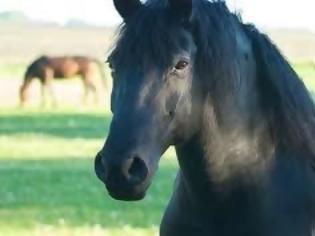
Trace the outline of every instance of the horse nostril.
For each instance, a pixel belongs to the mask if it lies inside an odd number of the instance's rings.
[[[140,158],[136,156],[137,157],[134,157],[130,163],[130,165],[128,171],[129,181],[133,184],[138,184],[144,181],[146,178],[149,172],[148,168],[145,162]]]

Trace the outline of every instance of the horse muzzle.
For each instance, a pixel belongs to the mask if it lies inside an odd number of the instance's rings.
[[[150,179],[149,168],[145,161],[137,155],[134,155],[128,158],[120,158],[113,156],[110,157],[106,156],[106,152],[101,151],[97,155],[95,159],[95,172],[97,176],[105,185],[111,197],[118,200],[131,201],[140,200],[145,197],[145,193],[150,183]]]

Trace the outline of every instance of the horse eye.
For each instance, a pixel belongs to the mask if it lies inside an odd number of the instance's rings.
[[[185,69],[188,65],[189,63],[187,61],[181,60],[183,61],[180,61],[176,64],[175,69],[177,70],[181,70]]]

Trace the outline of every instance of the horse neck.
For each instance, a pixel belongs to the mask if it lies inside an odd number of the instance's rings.
[[[249,84],[253,85],[242,89],[241,93],[232,93],[224,99],[220,100],[220,104],[214,104],[216,103],[210,95],[205,99],[202,114],[200,131],[186,143],[176,148],[182,174],[186,181],[188,188],[192,188],[195,193],[203,196],[211,194],[214,191],[226,191],[237,186],[245,186],[259,183],[265,175],[264,172],[271,162],[274,151],[274,147],[269,129],[268,121],[264,116],[261,108],[259,95],[256,88],[255,77],[250,77],[248,82],[243,82],[244,86]],[[245,96],[246,98],[238,96]]]

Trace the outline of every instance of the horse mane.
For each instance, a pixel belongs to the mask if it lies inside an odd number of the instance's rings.
[[[168,66],[171,62],[172,55],[184,47],[185,47],[185,39],[180,42],[173,37],[177,29],[178,31],[178,22],[177,15],[168,9],[168,0],[149,0],[145,2],[145,7],[141,7],[127,23],[124,22],[119,28],[116,42],[109,56],[109,61],[115,63],[133,67],[149,63],[163,67]],[[211,45],[206,42],[211,34],[207,31],[212,30],[213,22],[222,23],[221,25],[223,25],[224,20],[220,19],[221,12],[226,10],[224,1],[218,0],[206,1],[208,0],[203,0],[199,1],[194,1],[193,8],[193,17],[192,22],[200,22],[205,25],[198,30],[205,31],[196,33],[201,36],[204,35],[203,42],[206,47]],[[198,18],[207,14],[203,9],[205,6],[208,10],[212,10],[211,15],[214,19],[210,20],[205,18]],[[193,28],[198,27],[198,23],[193,26],[187,26]],[[205,51],[209,51],[209,46]],[[119,57],[119,61],[114,60]],[[119,52],[116,48],[120,48]]]
[[[168,21],[169,17],[166,5],[166,1],[158,1],[152,0],[145,3],[146,7],[143,7],[137,11],[135,16],[127,23],[129,24],[124,23],[120,26],[115,46],[111,52],[108,61],[111,63],[124,65],[124,67],[129,66],[133,68],[140,66],[144,66],[145,63],[149,63],[161,66],[165,66],[170,64],[170,59],[175,50],[178,48],[177,42],[173,38],[173,33],[169,31],[170,26]],[[119,46],[120,50],[116,50]]]
[[[268,37],[268,36],[261,33],[252,25],[244,25],[245,31],[251,40],[256,60],[258,80],[260,91],[263,97],[262,101],[264,110],[270,122],[274,135],[278,142],[284,144],[289,148],[297,148],[309,154],[315,155],[314,139],[315,137],[315,107],[311,97],[303,82],[288,62]]]
[[[267,36],[261,33],[252,25],[248,25],[244,24],[239,16],[230,12],[227,7],[224,1],[195,1],[193,28],[198,47],[202,47],[199,64],[200,70],[204,74],[207,67],[207,73],[212,74],[212,81],[207,82],[209,86],[207,89],[219,96],[223,93],[234,92],[230,89],[235,87],[235,81],[230,78],[238,78],[232,64],[237,60],[237,46],[235,34],[239,30],[243,30],[249,39],[253,50],[256,65],[258,85],[263,111],[269,123],[271,133],[276,143],[304,152],[306,154],[315,155],[315,107],[312,99],[304,84],[287,60]],[[205,81],[210,78],[203,76]],[[215,70],[218,74],[213,74]],[[231,68],[230,71],[226,68]]]
[[[288,148],[299,150],[306,154],[315,155],[315,107],[312,99],[304,84],[287,60],[267,36],[261,33],[252,25],[247,25],[243,23],[239,16],[230,12],[227,7],[224,1],[195,1],[195,7],[193,13],[193,34],[198,43],[198,47],[202,47],[199,62],[200,70],[204,74],[207,67],[207,73],[212,74],[211,82],[207,76],[203,76],[209,86],[207,89],[219,96],[225,93],[231,92],[231,88],[235,88],[235,80],[237,71],[233,70],[233,64],[237,59],[237,46],[235,34],[237,30],[243,30],[251,43],[256,63],[258,86],[261,98],[261,103],[264,114],[267,118],[274,141],[279,144],[284,145]],[[213,74],[216,70],[218,74]],[[226,69],[231,67],[230,71]]]
[[[233,69],[237,59],[237,51],[236,34],[238,30],[242,30],[248,37],[255,55],[258,85],[260,92],[263,111],[269,122],[271,132],[276,142],[283,144],[290,148],[294,148],[315,155],[315,144],[313,140],[315,136],[315,108],[312,100],[302,81],[284,57],[267,36],[259,32],[253,25],[244,25],[239,16],[229,11],[224,0],[201,0],[193,2],[192,18],[189,26],[198,47],[197,63],[195,63],[198,67],[196,71],[200,71],[199,77],[204,80],[208,90],[212,91],[218,99],[231,91],[231,87],[234,89],[236,81],[230,78],[236,78],[238,72]],[[120,51],[113,49],[111,57],[120,54],[119,58],[124,61],[114,63],[132,66],[143,63],[139,59],[146,61],[151,58],[158,65],[167,65],[174,52],[180,45],[173,40],[172,22],[169,21],[172,17],[167,9],[168,0],[150,0],[145,3],[146,7],[141,8],[131,22],[121,25],[118,39],[116,43]]]

